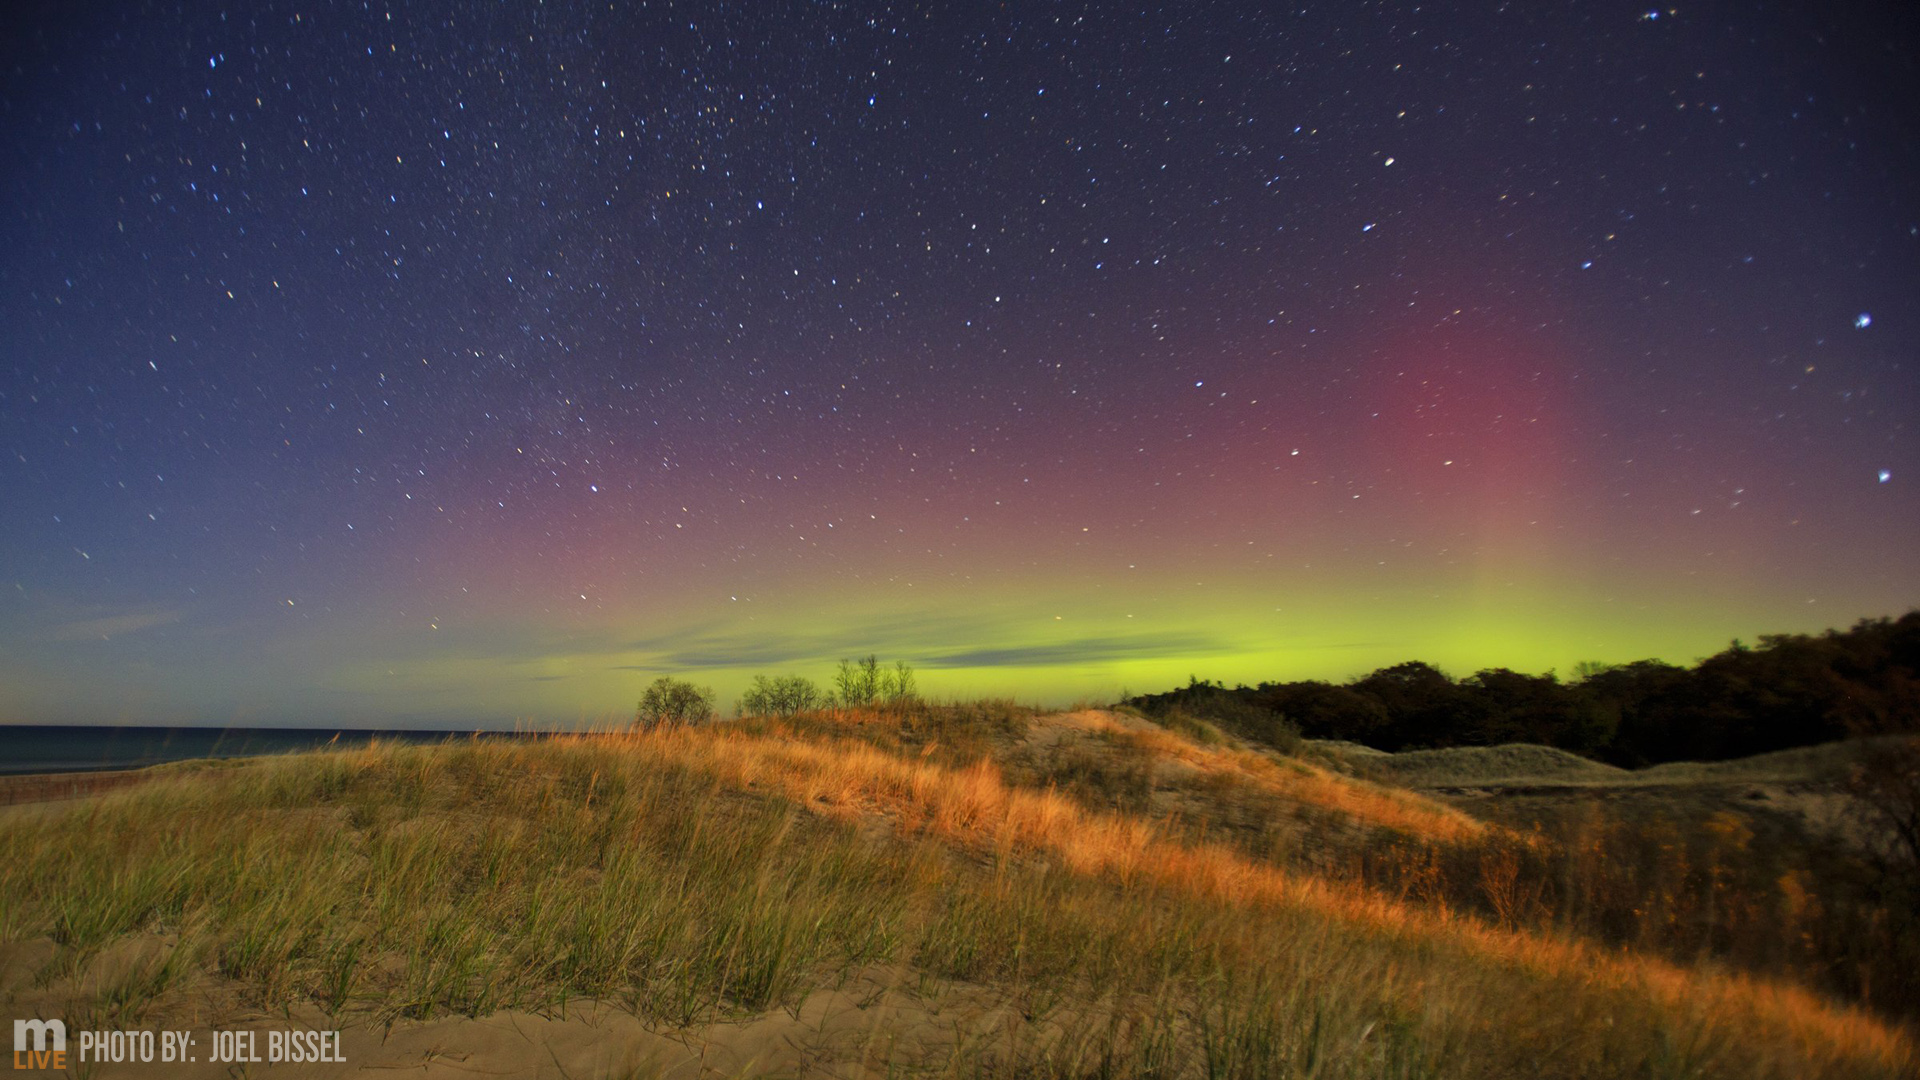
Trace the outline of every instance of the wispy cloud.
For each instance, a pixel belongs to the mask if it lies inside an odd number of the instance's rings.
[[[1094,663],[1131,659],[1154,659],[1221,652],[1224,645],[1214,637],[1198,634],[1175,634],[1084,638],[1073,641],[1010,647],[982,648],[950,652],[926,658],[922,661],[925,667],[943,669],[993,667],[1028,667]]]
[[[631,650],[655,654],[649,658],[610,666],[609,670],[659,672],[814,664],[873,653],[916,660],[933,643],[991,639],[1003,628],[1000,623],[986,618],[933,615],[890,615],[804,633],[717,633],[706,627],[694,627],[685,632],[662,634],[626,643]]]
[[[93,640],[107,640],[136,633],[155,627],[180,622],[182,612],[171,610],[151,610],[71,620],[57,624],[51,630],[51,636],[55,641],[70,642]]]

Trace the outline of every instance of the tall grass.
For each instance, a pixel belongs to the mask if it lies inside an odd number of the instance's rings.
[[[1519,790],[1472,802],[1485,821],[1472,821],[1411,791],[1384,789],[1289,758],[1257,760],[1251,766],[1284,782],[1254,783],[1213,740],[1187,732],[1170,710],[1153,716],[1154,722],[1199,744],[1186,746],[1166,732],[1134,735],[1155,741],[1156,760],[1197,761],[1204,777],[1189,786],[1182,808],[1247,853],[1291,869],[1361,884],[1406,903],[1472,913],[1505,928],[1576,936],[1609,948],[1628,948],[1683,964],[1710,961],[1834,994],[1909,1025],[1920,1018],[1920,917],[1914,914],[1912,878],[1886,872],[1859,846],[1809,829],[1789,813],[1778,812],[1748,784],[1789,784],[1792,790],[1836,791],[1859,756],[1882,752],[1874,740],[1724,763],[1664,765],[1637,775],[1544,747],[1463,748],[1339,759],[1343,769],[1422,783],[1499,785],[1504,777],[1520,777]],[[1535,775],[1581,781],[1533,789]]]
[[[947,1045],[947,1070],[1058,1075],[1279,1076],[1899,1075],[1914,1059],[1901,1033],[1791,987],[1676,966],[1401,903],[1356,885],[1310,879],[1135,813],[1095,809],[1061,790],[1014,785],[984,755],[1021,739],[1032,717],[995,705],[972,711],[813,715],[797,721],[526,741],[465,740],[435,747],[392,745],[293,756],[152,784],[51,813],[0,818],[0,926],[14,942],[44,935],[55,943],[47,980],[61,993],[115,940],[157,934],[182,957],[166,975],[120,991],[115,1009],[165,1011],[194,971],[270,1008],[311,1001],[338,1015],[384,1022],[519,1009],[561,1013],[583,998],[614,1002],[673,1027],[799,1007],[815,989],[878,979],[895,995],[932,1002],[959,991],[997,1007],[952,1019],[987,1026]],[[1338,780],[1223,758],[1207,766],[1303,792]],[[1417,805],[1362,792],[1351,803],[1419,816]]]
[[[1827,836],[1809,834],[1789,818],[1735,809],[1708,797],[1612,800],[1575,790],[1547,799],[1514,799],[1488,809],[1510,823],[1469,841],[1443,847],[1386,841],[1354,850],[1339,875],[1383,891],[1476,912],[1504,926],[1558,932],[1683,963],[1705,958],[1759,975],[1790,980],[1867,1005],[1896,1019],[1920,1016],[1920,927],[1898,881],[1883,880],[1857,852]]]

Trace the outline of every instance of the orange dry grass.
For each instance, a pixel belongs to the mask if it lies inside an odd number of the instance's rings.
[[[1131,884],[1148,884],[1211,899],[1296,910],[1380,937],[1454,950],[1542,975],[1643,993],[1668,1006],[1725,1018],[1747,1017],[1763,1027],[1787,1033],[1814,1059],[1859,1060],[1862,1054],[1895,1069],[1915,1062],[1914,1048],[1903,1034],[1858,1011],[1836,1007],[1803,989],[1748,977],[1679,968],[1663,961],[1608,952],[1580,942],[1497,928],[1470,917],[1403,904],[1357,887],[1288,874],[1219,846],[1176,842],[1143,819],[1087,811],[1056,793],[1008,787],[985,759],[961,770],[898,757],[853,740],[825,744],[712,729],[679,729],[642,734],[582,737],[613,742],[647,757],[700,769],[729,784],[774,790],[799,803],[836,817],[883,814],[904,831],[925,831],[967,846],[1047,855],[1078,872]]]
[[[1458,810],[1408,792],[1395,791],[1332,773],[1320,767],[1299,761],[1277,762],[1266,756],[1240,749],[1204,747],[1159,728],[1137,728],[1120,725],[1105,713],[1089,711],[1063,717],[1091,730],[1120,732],[1164,756],[1181,761],[1205,772],[1237,774],[1254,785],[1290,801],[1342,814],[1362,823],[1397,830],[1432,842],[1447,843],[1476,838],[1486,833],[1487,825]]]

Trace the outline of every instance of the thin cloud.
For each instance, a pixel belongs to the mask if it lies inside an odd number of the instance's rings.
[[[136,633],[155,627],[179,622],[183,614],[178,611],[148,611],[67,621],[54,626],[51,635],[55,641],[70,642],[93,640],[107,640]]]
[[[1156,658],[1216,653],[1224,649],[1221,642],[1207,635],[1178,635],[1083,638],[1075,641],[1029,646],[973,649],[943,654],[925,659],[922,663],[929,668],[1029,667],[1095,663],[1127,659]]]
[[[914,660],[930,642],[946,643],[991,637],[999,624],[987,619],[918,615],[869,618],[844,627],[803,634],[723,634],[692,632],[662,635],[630,642],[630,648],[657,654],[649,661],[609,666],[609,670],[665,671],[830,664],[838,659],[877,653]]]

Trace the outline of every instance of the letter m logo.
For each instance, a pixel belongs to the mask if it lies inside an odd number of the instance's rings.
[[[16,1053],[54,1051],[63,1053],[66,1049],[66,1027],[60,1019],[49,1020],[32,1019],[28,1020],[14,1020],[14,1048]],[[29,1046],[29,1032],[32,1037]]]

